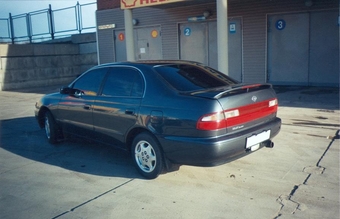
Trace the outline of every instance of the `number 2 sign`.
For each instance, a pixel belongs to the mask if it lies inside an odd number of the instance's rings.
[[[276,29],[281,30],[283,30],[285,28],[286,24],[285,20],[279,19],[281,20],[277,20],[275,25],[276,27]]]
[[[184,35],[186,36],[190,36],[191,34],[191,29],[187,27],[187,28],[184,29]]]

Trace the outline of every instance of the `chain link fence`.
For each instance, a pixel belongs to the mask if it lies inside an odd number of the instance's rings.
[[[77,3],[75,6],[53,10],[51,5],[46,9],[40,10],[18,15],[12,15],[10,12],[8,18],[0,18],[0,43],[10,43],[14,44],[19,43],[34,43],[65,37],[74,34],[79,34],[87,32],[96,32],[96,27],[95,20],[96,2],[84,4]]]

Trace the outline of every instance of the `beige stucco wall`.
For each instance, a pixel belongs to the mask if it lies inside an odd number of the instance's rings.
[[[73,36],[71,41],[66,43],[32,44],[12,45],[4,44],[0,44],[0,91],[7,90],[12,90],[24,88],[29,88],[41,86],[47,86],[65,84],[65,85],[69,83],[78,75],[90,67],[97,65],[97,52],[95,39],[95,35]]]

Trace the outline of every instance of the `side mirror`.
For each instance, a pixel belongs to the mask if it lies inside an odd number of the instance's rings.
[[[70,87],[65,86],[61,88],[60,89],[60,94],[64,94],[73,96],[78,98],[83,96],[84,94],[84,92],[82,90],[70,88]]]
[[[71,94],[71,92],[73,89],[67,86],[64,86],[60,88],[60,94]]]

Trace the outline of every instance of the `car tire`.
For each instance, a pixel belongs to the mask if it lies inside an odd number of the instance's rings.
[[[58,127],[52,115],[48,110],[45,114],[44,119],[44,125],[45,133],[49,143],[54,144],[56,144],[58,141]]]
[[[157,178],[159,174],[163,171],[163,157],[160,145],[156,139],[151,135],[147,133],[141,133],[135,137],[132,144],[131,153],[134,163],[137,169],[141,174],[143,176],[148,179],[152,179]]]

